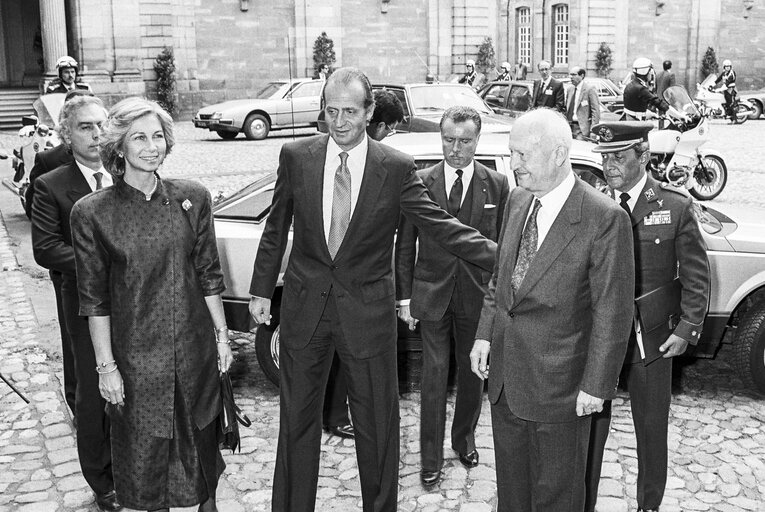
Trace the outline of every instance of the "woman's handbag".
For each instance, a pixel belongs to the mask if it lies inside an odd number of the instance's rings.
[[[230,448],[234,454],[238,446],[241,452],[240,441],[239,426],[240,422],[244,427],[251,427],[251,421],[234,402],[233,391],[230,377],[228,372],[223,372],[220,376],[222,406],[222,410],[219,417],[222,439],[221,443],[224,448]]]

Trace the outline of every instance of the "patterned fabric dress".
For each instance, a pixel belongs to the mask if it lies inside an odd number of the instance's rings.
[[[71,219],[80,297],[81,316],[111,316],[112,350],[124,382],[125,406],[110,406],[113,470],[118,499],[126,507],[148,510],[169,507],[183,507],[205,502],[214,492],[224,464],[217,445],[216,420],[221,408],[214,327],[204,297],[221,293],[225,289],[215,241],[209,192],[199,184],[181,180],[160,180],[151,198],[117,178],[114,185],[85,197],[74,206]]]

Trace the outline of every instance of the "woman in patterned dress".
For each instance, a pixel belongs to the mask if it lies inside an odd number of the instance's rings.
[[[114,185],[87,196],[74,206],[71,219],[80,297],[80,315],[87,316],[95,350],[100,391],[106,402],[111,421],[114,484],[121,504],[139,510],[163,510],[200,504],[199,511],[214,511],[217,481],[225,466],[218,447],[216,420],[221,409],[219,371],[227,371],[233,359],[220,294],[224,288],[212,221],[210,193],[201,185],[185,180],[162,180],[156,172],[174,144],[172,118],[154,102],[130,97],[112,107],[100,145],[105,168],[116,176]]]

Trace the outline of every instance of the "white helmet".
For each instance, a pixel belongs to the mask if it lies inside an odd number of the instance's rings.
[[[471,66],[475,67],[475,61],[472,59],[468,59],[466,62],[466,66]]]
[[[727,66],[732,67],[732,63],[729,59],[725,59],[722,64],[724,68],[725,67]]]
[[[636,75],[644,76],[648,74],[652,66],[650,59],[642,57],[636,59],[633,63],[633,70]]]
[[[506,69],[504,70],[509,71],[512,69],[510,63],[506,61],[502,63],[501,68]]]
[[[69,68],[73,68],[78,75],[79,69],[78,64],[76,60],[69,56],[62,56],[57,60],[56,64],[56,68],[59,78],[61,78],[61,74],[63,70]]]

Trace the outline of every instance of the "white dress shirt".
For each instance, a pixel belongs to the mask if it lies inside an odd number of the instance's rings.
[[[541,197],[537,197],[541,203],[541,207],[537,214],[537,229],[538,233],[537,250],[539,249],[550,230],[553,223],[557,217],[573,189],[576,179],[572,172],[556,187]],[[533,209],[533,203],[527,215],[527,221]]]
[[[105,170],[103,166],[97,171],[95,171],[84,165],[75,159],[75,162],[93,192],[96,190],[97,183],[94,174],[98,172],[102,172],[102,188],[105,188],[113,184],[113,179],[110,173]]]
[[[322,209],[325,239],[328,240],[331,223],[335,175],[341,161],[339,154],[343,151],[330,136],[328,143],[324,166],[322,197]],[[358,198],[365,167],[368,148],[368,138],[364,133],[364,139],[355,147],[347,151],[348,155],[346,163],[351,176],[351,205],[350,214],[352,218]]]
[[[460,200],[460,205],[462,205],[467,193],[469,185],[470,185],[474,171],[474,159],[469,164],[463,168],[461,168],[463,172],[461,179],[463,184],[462,196]],[[457,176],[456,172],[457,168],[454,168],[444,161],[444,172],[446,197],[448,198]]]
[[[631,212],[634,211],[638,198],[646,184],[647,180],[647,175],[645,172],[642,177],[635,186],[633,186],[630,190],[626,191],[629,194],[630,198],[627,202]],[[621,201],[620,195],[624,192],[617,190],[615,194],[615,199],[619,204]]]

